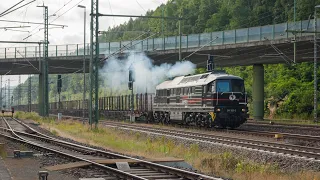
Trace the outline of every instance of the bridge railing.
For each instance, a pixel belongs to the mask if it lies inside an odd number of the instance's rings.
[[[295,35],[285,30],[313,30],[314,26],[313,20],[303,20],[305,21],[290,22],[278,24],[246,28],[198,34],[191,34],[182,36],[181,44],[183,49],[194,48],[201,47],[205,45],[210,46],[243,43],[262,41],[266,39],[273,40],[293,37]],[[141,51],[147,52],[169,50],[178,50],[179,46],[179,36],[169,36],[171,37],[159,38],[154,38],[142,40],[113,42],[100,43],[100,54],[108,55],[119,51],[126,52],[132,51],[143,52]],[[39,46],[35,46],[31,47],[18,47],[0,48],[0,59],[23,58],[28,58],[39,57]],[[84,44],[76,44],[70,45],[49,45],[49,57],[81,56],[84,54]],[[304,36],[313,35],[312,33],[298,33],[297,36]],[[86,54],[90,54],[90,45],[86,43]],[[40,56],[42,56],[43,49],[40,47]],[[320,18],[317,23],[320,24]]]

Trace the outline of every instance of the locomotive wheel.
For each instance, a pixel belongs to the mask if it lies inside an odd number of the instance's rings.
[[[212,123],[211,119],[208,119],[206,122],[206,127],[208,128],[212,128]]]
[[[170,117],[165,117],[164,120],[165,118],[165,123],[168,124],[170,123]]]

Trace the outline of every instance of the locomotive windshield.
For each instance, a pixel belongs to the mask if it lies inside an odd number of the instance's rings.
[[[216,85],[216,92],[240,92],[244,93],[245,91],[244,84],[243,80],[217,80]]]

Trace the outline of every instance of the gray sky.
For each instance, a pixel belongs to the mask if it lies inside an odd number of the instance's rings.
[[[90,12],[90,4],[91,0],[36,0],[35,2],[21,9],[0,18],[0,20],[9,20],[35,22],[43,22],[43,9],[35,6],[44,4],[49,7],[49,15],[56,14],[56,16],[49,17],[49,23],[67,25],[68,27],[61,29],[49,29],[49,41],[51,45],[70,44],[79,44],[83,42],[83,9],[76,7],[78,3],[87,7],[87,31],[86,36],[87,42],[89,42]],[[145,14],[146,10],[153,9],[162,4],[169,0],[100,0],[99,12],[106,14],[117,14],[140,15]],[[43,31],[38,30],[44,26],[15,23],[0,22],[1,23],[0,27],[17,26],[32,26],[28,28],[20,29],[29,32],[21,32],[7,31],[0,29],[0,39],[3,41],[21,41],[26,37],[32,34],[28,41],[39,41],[43,39]],[[106,30],[110,27],[120,24],[128,20],[128,18],[106,17],[100,17],[100,30]],[[0,7],[0,13],[1,13],[9,8],[22,0],[13,0],[7,1],[1,0]],[[17,76],[7,76],[2,78],[5,82],[8,78],[12,79],[11,85],[18,85],[18,80]],[[3,47],[24,47],[24,44],[0,44],[0,50],[1,52]],[[22,76],[22,82],[26,80],[27,76]],[[21,5],[32,0],[25,0]]]

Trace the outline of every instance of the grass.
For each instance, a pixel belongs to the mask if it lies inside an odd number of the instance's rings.
[[[267,163],[263,164],[252,162],[244,158],[238,157],[230,152],[218,153],[203,150],[195,143],[187,146],[163,137],[156,137],[152,138],[142,133],[112,128],[98,127],[100,128],[91,130],[89,126],[76,121],[61,121],[57,122],[52,118],[41,118],[33,113],[22,113],[16,113],[16,117],[22,119],[33,119],[41,125],[41,127],[45,128],[57,135],[73,139],[77,141],[103,147],[109,150],[135,156],[142,156],[148,158],[156,158],[171,157],[182,158],[196,169],[207,174],[228,178],[243,180],[253,180],[257,179],[268,180],[272,180],[276,179],[287,180],[303,179],[308,180],[320,180],[320,173],[308,171],[289,173],[282,172],[279,168],[277,164],[271,164]]]
[[[6,149],[5,144],[1,144],[0,147],[0,155],[2,158],[6,158],[8,155]]]

